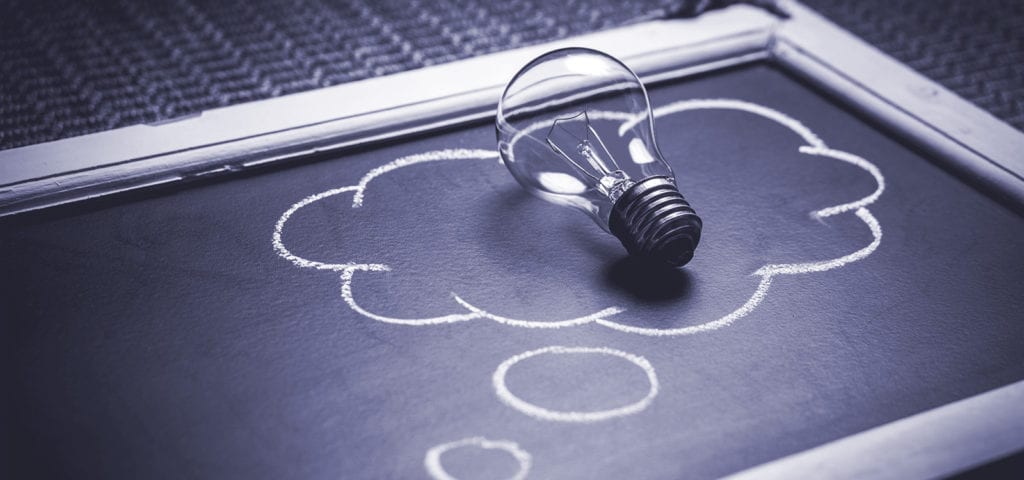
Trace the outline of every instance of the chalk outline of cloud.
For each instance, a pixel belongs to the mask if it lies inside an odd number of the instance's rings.
[[[356,302],[351,285],[356,272],[381,272],[391,270],[386,264],[353,262],[334,264],[309,260],[294,254],[286,248],[283,238],[284,227],[289,219],[302,208],[320,200],[349,192],[353,194],[352,208],[360,208],[363,204],[366,190],[373,179],[400,168],[430,162],[469,160],[496,160],[500,158],[496,151],[477,149],[444,149],[403,156],[371,170],[363,176],[357,184],[329,190],[305,197],[285,211],[275,224],[272,241],[276,253],[301,268],[340,272],[342,298],[353,311],[372,320],[393,324],[415,326],[437,325],[480,319],[488,319],[504,325],[525,328],[559,328],[595,324],[623,332],[651,336],[680,336],[712,331],[729,325],[751,313],[766,297],[774,277],[781,275],[796,275],[828,271],[863,259],[872,254],[881,243],[882,233],[881,225],[867,207],[876,201],[885,190],[885,179],[878,167],[864,158],[844,151],[832,149],[808,127],[779,111],[753,103],[734,99],[696,99],[678,101],[653,109],[655,118],[686,111],[703,110],[732,110],[750,113],[776,122],[799,136],[806,144],[798,148],[799,153],[838,160],[858,167],[870,174],[877,184],[875,191],[861,199],[811,212],[811,217],[819,220],[851,211],[869,228],[873,238],[868,245],[849,254],[833,259],[802,263],[766,264],[751,274],[762,277],[753,294],[744,304],[730,313],[712,321],[678,328],[650,328],[622,324],[609,319],[626,311],[619,307],[609,307],[588,315],[559,321],[524,320],[499,316],[471,304],[452,291],[453,299],[467,312],[424,318],[393,318],[367,311]],[[624,112],[594,112],[594,118],[623,121],[620,136],[641,118]]]

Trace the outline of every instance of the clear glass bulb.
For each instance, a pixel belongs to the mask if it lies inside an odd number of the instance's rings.
[[[702,222],[678,190],[672,169],[663,158],[655,142],[652,116],[645,88],[636,75],[620,61],[602,52],[581,48],[569,48],[549,52],[530,62],[513,77],[499,102],[496,121],[499,148],[503,162],[519,183],[529,192],[552,203],[571,207],[586,212],[601,227],[618,237],[630,254],[654,258],[679,266],[689,262],[699,241]]]

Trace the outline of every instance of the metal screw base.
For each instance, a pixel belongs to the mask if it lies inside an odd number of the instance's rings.
[[[702,221],[679,191],[673,181],[666,177],[651,177],[636,184],[622,194],[613,207],[609,222],[610,231],[619,239],[630,254],[662,261],[677,267],[682,266],[690,261],[700,240]]]

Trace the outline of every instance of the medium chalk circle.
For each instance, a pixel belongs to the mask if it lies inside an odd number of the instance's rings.
[[[659,391],[659,384],[653,367],[644,357],[605,347],[578,347],[550,346],[539,349],[525,352],[512,357],[502,362],[494,372],[492,379],[497,396],[503,403],[525,414],[535,418],[552,421],[582,423],[596,422],[637,413],[648,407]],[[512,366],[526,359],[543,354],[594,354],[609,355],[625,359],[643,370],[647,377],[650,387],[645,397],[634,403],[613,409],[585,412],[551,410],[528,402],[514,395],[506,386],[506,375]]]
[[[521,480],[526,477],[530,469],[532,461],[530,454],[519,447],[516,443],[505,440],[489,440],[483,437],[471,437],[431,447],[424,458],[424,465],[429,475],[433,478],[441,480],[456,480],[442,467],[441,458],[444,453],[453,449],[472,446],[484,449],[498,449],[510,453],[519,464],[519,470],[509,479],[516,480]]]

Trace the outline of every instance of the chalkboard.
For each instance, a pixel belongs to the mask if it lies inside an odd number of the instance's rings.
[[[772,66],[756,64],[651,89],[659,144],[678,174],[680,188],[704,219],[703,239],[693,261],[682,270],[657,269],[628,259],[619,243],[581,214],[534,199],[521,190],[496,157],[493,126],[484,124],[224,181],[65,207],[5,220],[0,231],[3,316],[12,358],[8,391],[16,473],[38,477],[113,478],[417,478],[447,474],[460,478],[663,478],[725,475],[1024,378],[1024,300],[1019,293],[1024,274],[1024,219],[925,158]]]

